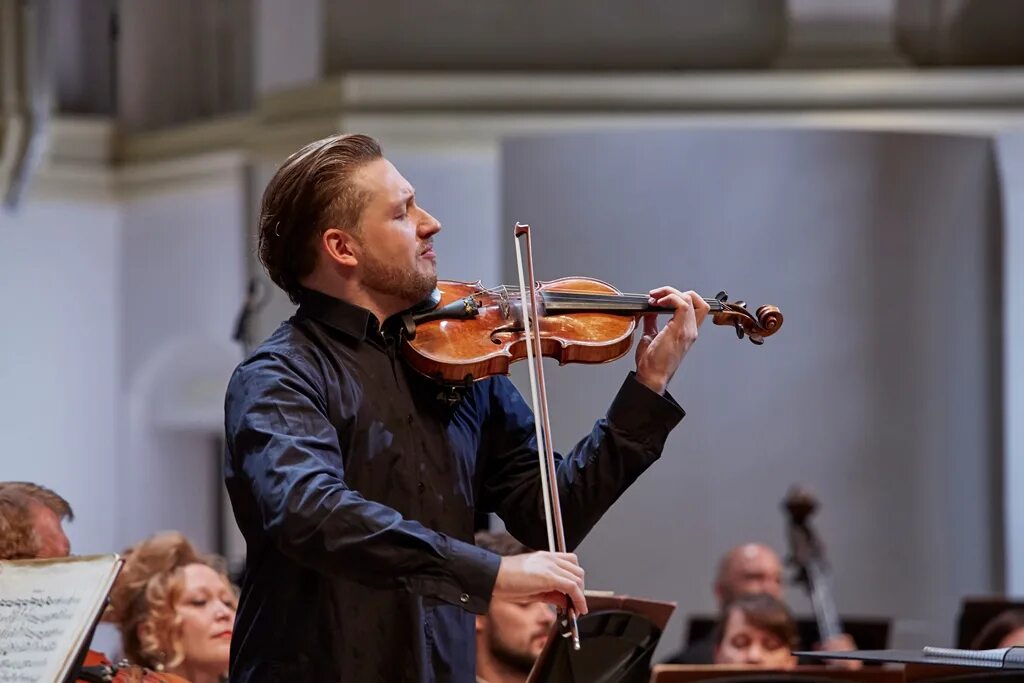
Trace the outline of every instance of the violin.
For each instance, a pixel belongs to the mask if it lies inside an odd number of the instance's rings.
[[[830,572],[821,542],[809,521],[818,506],[817,500],[808,492],[798,487],[793,487],[783,502],[783,507],[788,517],[788,535],[791,555],[789,560],[797,569],[796,582],[802,584],[807,592],[813,608],[819,632],[820,643],[826,643],[843,634],[837,608],[832,589]]]
[[[445,384],[464,385],[492,375],[507,374],[511,363],[527,357],[526,321],[529,316],[519,289],[505,285],[485,290],[480,282],[439,281],[432,299],[403,318],[403,357],[414,369]],[[539,327],[540,354],[567,363],[604,363],[618,359],[629,351],[637,322],[641,316],[651,313],[672,313],[672,309],[650,305],[648,294],[624,294],[608,283],[588,277],[566,277],[551,281],[534,283]],[[740,339],[746,337],[757,346],[780,329],[784,318],[777,306],[765,305],[750,313],[742,301],[730,303],[724,291],[708,299],[714,324],[733,327]]]
[[[132,665],[113,665],[107,657],[101,653],[93,650],[88,650],[78,673],[77,683],[189,683],[185,679],[174,674],[153,671],[143,667]]]

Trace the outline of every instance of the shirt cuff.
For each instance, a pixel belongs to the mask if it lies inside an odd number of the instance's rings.
[[[449,537],[449,552],[446,567],[451,579],[438,597],[443,600],[477,614],[485,614],[488,609],[499,569],[501,560],[499,555],[465,542]]]
[[[660,395],[636,379],[636,373],[631,370],[607,412],[607,419],[609,423],[635,440],[646,445],[660,449],[669,433],[685,416],[685,412],[667,390],[664,395]]]

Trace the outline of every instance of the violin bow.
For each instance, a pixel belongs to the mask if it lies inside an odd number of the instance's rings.
[[[551,438],[551,432],[541,346],[530,227],[517,222],[515,226],[515,242],[524,332],[526,344],[532,403],[534,412],[542,490],[549,551],[565,553],[566,549]],[[576,613],[569,596],[566,595],[566,609],[560,613],[559,622],[562,636],[572,639],[573,650],[580,650],[579,632]],[[520,238],[525,238],[526,258],[526,271],[525,276]]]

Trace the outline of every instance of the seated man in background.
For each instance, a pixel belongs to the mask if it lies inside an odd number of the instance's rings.
[[[483,683],[524,683],[533,665],[543,648],[555,619],[555,613],[549,604],[541,602],[531,602],[523,603],[492,597],[487,613],[475,617],[477,680]],[[475,536],[476,545],[501,556],[512,556],[530,552],[530,550],[507,533],[478,532]]]
[[[44,559],[64,557],[70,555],[70,543],[62,527],[62,522],[66,519],[70,522],[74,517],[71,507],[67,500],[48,488],[28,482],[0,482],[0,559],[6,560],[27,559]]]
[[[783,584],[783,572],[781,560],[773,549],[761,543],[745,543],[729,550],[720,560],[713,586],[713,591],[720,610],[743,595],[766,594],[782,602]],[[665,663],[692,664],[713,664],[716,640],[713,632],[706,637],[693,642],[667,659]],[[825,643],[818,645],[817,649],[837,651],[848,651],[856,648],[851,636],[844,634]],[[831,664],[838,667],[856,669],[862,666],[862,662],[850,660],[833,660]]]
[[[775,597],[762,593],[741,596],[725,605],[718,625],[714,629],[715,636],[714,663],[721,665],[744,665],[767,669],[786,670],[796,667],[796,659],[791,653],[798,643],[796,624],[785,605]]]

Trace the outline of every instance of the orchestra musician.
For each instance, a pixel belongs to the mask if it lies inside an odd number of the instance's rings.
[[[712,588],[720,611],[724,610],[726,605],[745,595],[765,594],[781,602],[783,598],[783,566],[778,554],[770,547],[764,544],[750,542],[733,547],[720,559]],[[707,637],[696,640],[667,659],[665,663],[690,664],[712,664],[715,660],[715,649],[718,635],[713,630]],[[843,634],[825,643],[813,646],[817,649],[837,651],[849,651],[856,648],[850,635]],[[862,666],[862,662],[850,660],[830,660],[829,665],[840,668],[857,669]]]
[[[116,624],[121,634],[123,654],[130,663],[180,677],[192,683],[216,683],[227,677],[231,639],[236,607],[235,591],[217,559],[200,554],[184,536],[177,532],[164,532],[153,536],[124,551],[125,564],[113,587],[105,620]]]
[[[475,616],[476,638],[476,674],[478,683],[525,683],[534,663],[544,647],[556,618],[551,606],[543,602],[521,602],[492,597],[486,614]],[[475,533],[475,544],[500,556],[510,556],[530,552],[527,548],[507,533],[482,532]]]
[[[47,487],[29,482],[0,482],[0,560],[53,559],[70,556],[70,544],[62,526],[63,519],[72,520],[74,515],[70,505],[66,499]],[[130,680],[142,683],[188,683],[172,675],[157,675],[136,667],[115,667],[104,653],[88,648],[81,659],[78,680],[86,683],[103,682],[123,683]]]
[[[412,186],[384,156],[375,140],[363,135],[336,135],[307,145],[285,161],[264,192],[259,229],[259,256],[270,277],[300,308],[234,371],[226,395],[226,482],[237,522],[247,542],[247,560],[232,651],[231,681],[474,681],[474,615],[485,613],[491,600],[568,602],[584,614],[583,571],[573,553],[540,552],[502,557],[473,545],[474,513],[497,511],[517,538],[534,547],[547,547],[533,415],[506,376],[484,378],[467,387],[458,403],[438,400],[438,386],[400,361],[399,314],[427,298],[437,281],[434,239],[442,225],[419,205]],[[645,317],[634,372],[627,376],[607,413],[569,453],[558,459],[557,479],[568,549],[576,546],[615,500],[661,453],[668,434],[684,413],[666,389],[710,307],[699,295],[664,287],[650,291],[650,304],[675,310],[660,331],[652,314]]]
[[[70,542],[63,528],[63,521],[73,521],[75,515],[68,501],[47,487],[29,482],[0,482],[0,559],[41,559],[67,557],[70,553]]]
[[[714,665],[741,665],[767,669],[786,670],[794,668],[797,662],[791,651],[798,645],[797,629],[794,619],[784,604],[774,596],[765,593],[743,594],[725,605],[715,631]]]

